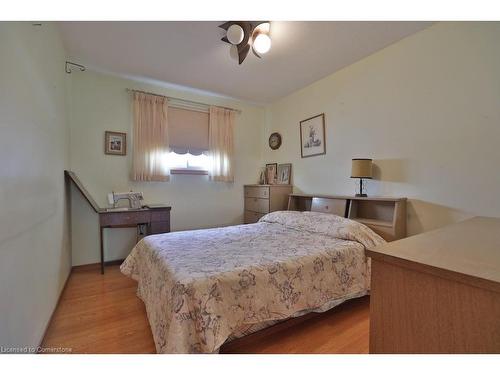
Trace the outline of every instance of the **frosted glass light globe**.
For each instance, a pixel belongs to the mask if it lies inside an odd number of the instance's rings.
[[[257,53],[264,54],[268,52],[270,50],[271,46],[271,39],[267,34],[259,33],[255,38],[253,44],[253,48],[255,49]]]
[[[227,31],[226,36],[229,42],[234,45],[241,43],[244,37],[244,32],[241,26],[234,24],[229,27]]]
[[[238,49],[237,45],[231,45],[229,53],[230,57],[235,60],[238,61]]]

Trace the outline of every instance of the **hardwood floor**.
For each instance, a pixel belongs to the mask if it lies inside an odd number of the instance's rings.
[[[46,333],[42,346],[71,348],[73,353],[155,353],[155,348],[143,303],[136,295],[136,282],[121,274],[118,266],[107,267],[105,275],[100,274],[98,264],[74,269],[71,275]],[[221,353],[368,353],[369,339],[369,296],[349,301],[326,313],[310,315],[306,318],[284,322],[268,329],[229,343],[221,347]]]

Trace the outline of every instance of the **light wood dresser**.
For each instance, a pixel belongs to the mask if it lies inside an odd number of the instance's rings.
[[[286,210],[288,203],[288,196],[292,191],[292,185],[244,185],[244,220],[245,224],[254,223],[258,221],[261,217],[270,212],[282,210]]]
[[[370,353],[500,353],[500,218],[477,217],[447,227],[379,246],[365,252],[372,260],[370,314]]]

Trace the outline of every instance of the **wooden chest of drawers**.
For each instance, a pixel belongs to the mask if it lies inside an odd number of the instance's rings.
[[[418,353],[422,354],[439,353],[500,353],[500,218],[475,217],[471,219],[397,241],[381,245],[365,252],[371,258],[370,339],[370,353],[387,354]]]
[[[286,210],[288,203],[288,195],[292,193],[292,185],[244,185],[244,220],[245,224],[254,223],[258,221],[261,217],[270,212],[282,210]]]

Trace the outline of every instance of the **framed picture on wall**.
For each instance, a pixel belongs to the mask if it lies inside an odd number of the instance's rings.
[[[300,122],[301,157],[302,158],[326,154],[325,124],[325,115],[323,113],[304,120]]]
[[[277,173],[278,177],[277,182],[279,184],[285,184],[289,185],[291,180],[291,164],[279,164],[277,169]]]
[[[109,131],[105,131],[105,154],[112,155],[126,155],[126,133],[115,132]]]

